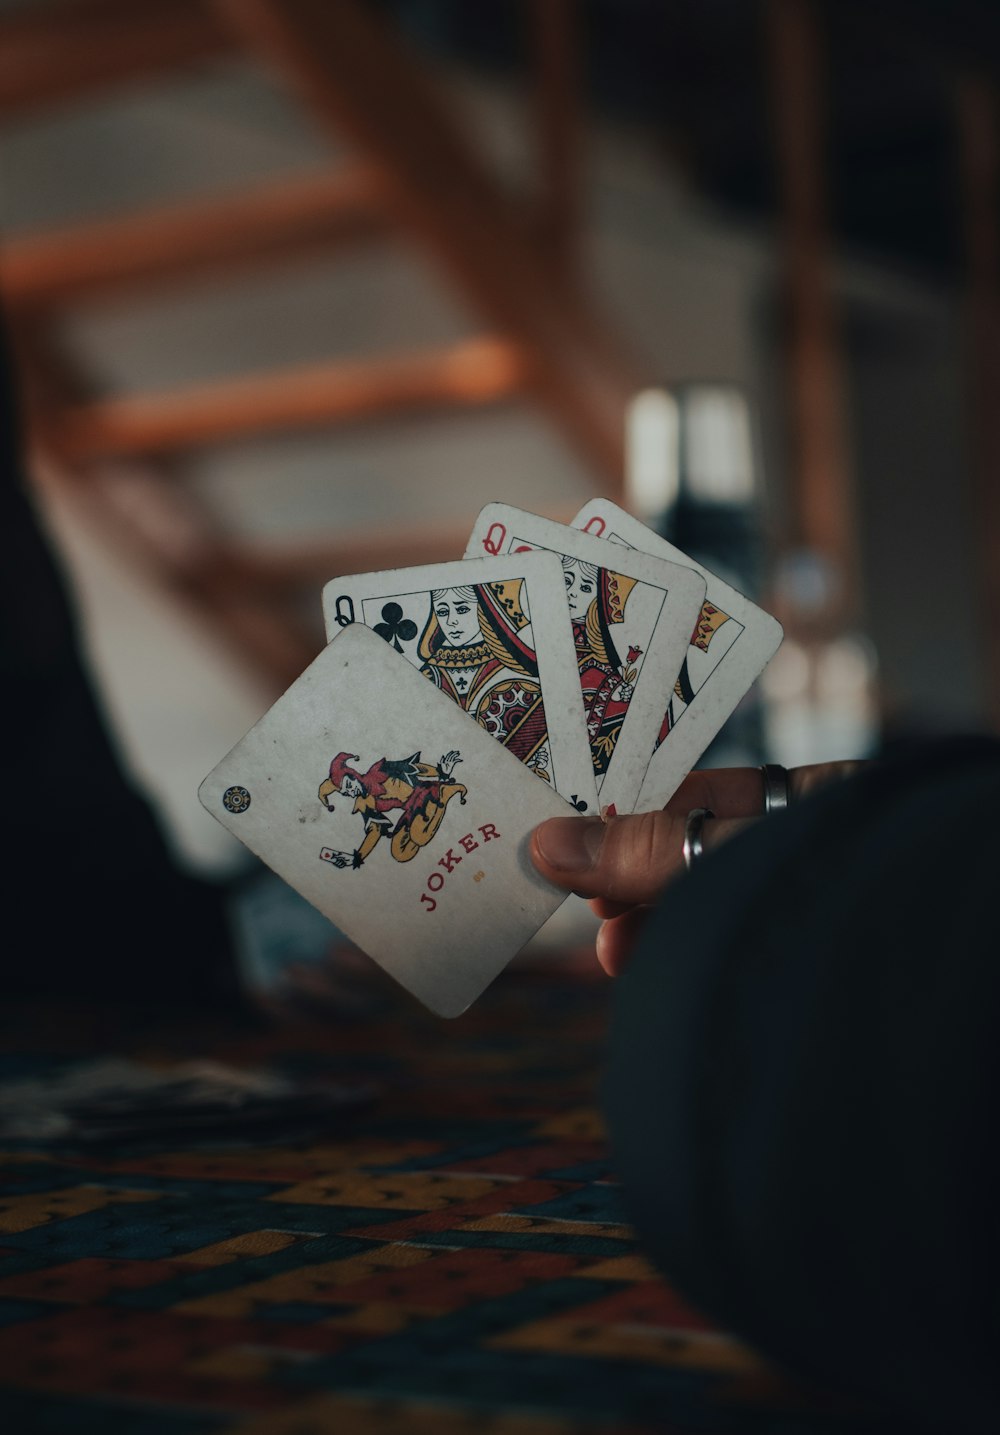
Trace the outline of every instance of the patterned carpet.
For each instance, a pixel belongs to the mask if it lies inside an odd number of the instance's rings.
[[[391,1435],[563,1435],[567,1432],[798,1432],[846,1428],[841,1418],[783,1384],[737,1342],[710,1328],[654,1275],[626,1226],[594,1103],[609,986],[570,960],[565,968],[511,971],[463,1019],[442,1023],[380,983],[367,1012],[323,1026],[273,1033],[146,1036],[131,1053],[159,1059],[198,1053],[314,1077],[365,1077],[378,1084],[377,1100],[361,1113],[283,1141],[163,1142],[109,1150],[10,1140],[0,1153],[0,1428],[12,1432],[99,1432],[103,1435],[315,1435],[387,1432]],[[43,1058],[22,1031],[8,1041],[3,1074],[37,1071],[69,1054],[51,1047]]]

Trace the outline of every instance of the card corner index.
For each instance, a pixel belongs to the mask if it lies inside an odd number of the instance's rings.
[[[491,501],[483,506],[477,515],[463,556],[466,560],[477,557],[498,557],[507,551],[502,544],[502,539],[496,540],[494,536],[495,529],[505,530],[507,526],[503,520],[503,515],[517,512],[511,506],[497,501]]]

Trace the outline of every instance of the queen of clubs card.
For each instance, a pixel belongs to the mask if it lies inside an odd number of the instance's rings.
[[[457,796],[464,806],[468,788],[453,780],[454,768],[462,759],[457,749],[444,754],[436,766],[421,762],[419,751],[402,760],[378,759],[364,774],[351,769],[349,762],[358,760],[357,755],[341,751],[331,762],[329,774],[319,786],[318,799],[332,812],[334,793],[353,800],[352,812],[364,820],[364,837],[353,853],[323,847],[320,858],[339,868],[359,868],[386,834],[390,837],[390,853],[397,862],[408,862],[433,839],[443,820],[448,803]],[[399,812],[394,823],[390,814]]]
[[[523,579],[433,590],[429,615],[418,645],[422,672],[528,767],[550,782],[548,733],[535,652],[528,642],[530,618],[524,602]]]

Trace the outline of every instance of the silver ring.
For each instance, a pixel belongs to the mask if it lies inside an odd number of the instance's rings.
[[[704,856],[703,833],[704,822],[708,819],[713,819],[715,815],[709,808],[696,808],[688,813],[685,823],[685,830],[682,851],[685,868],[690,871],[695,861]]]
[[[768,815],[788,808],[790,801],[789,777],[787,768],[778,764],[763,764],[760,769],[763,778],[764,814]]]

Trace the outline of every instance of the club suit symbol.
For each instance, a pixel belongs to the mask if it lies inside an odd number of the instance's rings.
[[[381,612],[382,621],[374,625],[374,631],[393,647],[395,651],[402,654],[403,650],[400,640],[410,643],[417,635],[417,625],[410,619],[403,617],[403,610],[397,602],[390,601],[383,606]]]

